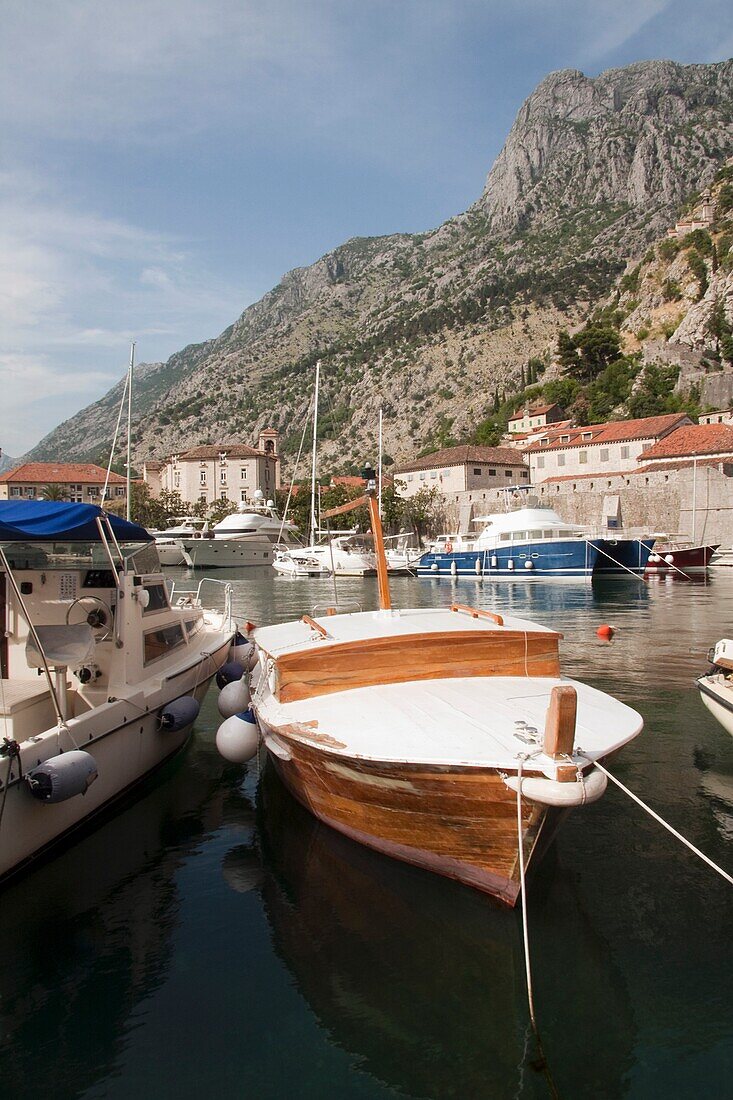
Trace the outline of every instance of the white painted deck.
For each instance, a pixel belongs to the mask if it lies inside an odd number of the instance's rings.
[[[317,721],[315,733],[337,739],[344,747],[328,745],[328,751],[371,760],[516,769],[518,753],[531,753],[541,746],[551,689],[558,684],[571,684],[578,693],[578,717],[575,743],[589,759],[599,758],[624,744],[640,732],[643,722],[635,711],[608,695],[576,681],[555,678],[473,677],[363,687],[285,704],[278,703],[269,694],[257,704],[263,719],[273,725]],[[550,765],[547,757],[541,756],[525,764],[526,771],[544,770]],[[474,622],[465,616],[448,613],[455,620]],[[529,744],[518,735],[537,739],[538,744]],[[535,728],[534,734],[517,722]],[[309,743],[307,733],[300,740]]]

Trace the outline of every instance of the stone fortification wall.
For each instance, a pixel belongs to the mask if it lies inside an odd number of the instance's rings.
[[[692,468],[574,480],[537,485],[529,491],[539,503],[549,505],[568,522],[602,527],[606,515],[615,513],[614,499],[618,497],[623,527],[692,538],[693,531],[693,496],[695,496],[695,537],[697,541],[729,545],[733,544],[733,464],[720,464],[716,466],[697,466],[696,485]],[[449,529],[468,533],[470,518],[504,510],[504,495],[496,490],[480,490],[446,495],[446,510]]]

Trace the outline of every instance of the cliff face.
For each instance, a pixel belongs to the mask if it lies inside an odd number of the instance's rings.
[[[540,84],[521,109],[477,203],[430,233],[351,240],[306,268],[294,270],[216,339],[187,348],[145,372],[136,398],[134,455],[138,461],[202,442],[237,439],[251,443],[266,424],[281,429],[287,453],[296,449],[312,387],[312,365],[322,357],[325,392],[323,407],[324,460],[334,465],[373,457],[378,407],[385,409],[385,449],[397,460],[425,445],[466,431],[485,414],[494,392],[517,388],[521,369],[530,356],[547,355],[559,328],[572,328],[592,303],[602,299],[631,259],[674,222],[680,202],[693,191],[708,184],[733,148],[733,64],[681,66],[670,62],[644,62],[591,79],[576,71],[553,73]],[[33,457],[99,458],[110,445],[119,393],[114,390],[48,435],[32,452]]]

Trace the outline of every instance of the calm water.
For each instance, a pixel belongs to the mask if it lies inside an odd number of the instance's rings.
[[[550,1093],[545,1077],[532,1067],[533,1048],[528,1036],[519,917],[468,889],[367,852],[317,824],[286,795],[272,774],[254,762],[245,770],[223,763],[213,746],[218,717],[212,690],[189,748],[102,826],[0,894],[2,921],[0,1095],[12,1097],[132,1097],[465,1098],[544,1097]],[[536,1001],[550,1073],[562,1097],[717,1097],[730,1094],[733,1057],[731,982],[733,925],[730,888],[611,787],[601,802],[571,816],[530,887],[529,909]],[[724,867],[733,867],[733,741],[704,710],[693,684],[709,645],[732,631],[733,578],[716,578],[707,586],[672,582],[584,584],[398,580],[392,587],[396,605],[445,605],[453,599],[524,615],[564,631],[564,669],[640,709],[647,729],[616,761],[614,772]],[[330,600],[330,581],[296,581],[246,569],[233,577],[237,615],[258,622],[285,620]],[[373,607],[377,582],[344,581],[343,596]],[[618,627],[612,644],[598,642],[594,630],[603,621]]]

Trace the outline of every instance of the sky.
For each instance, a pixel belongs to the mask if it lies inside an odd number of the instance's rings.
[[[134,338],[138,362],[160,361],[187,344],[216,336],[293,267],[307,265],[350,237],[428,230],[475,202],[522,102],[549,71],[572,67],[591,75],[641,59],[667,58],[685,63],[721,61],[733,55],[733,5],[724,0],[334,0],[0,0],[0,448],[18,458],[57,424],[107,391],[123,375]]]

